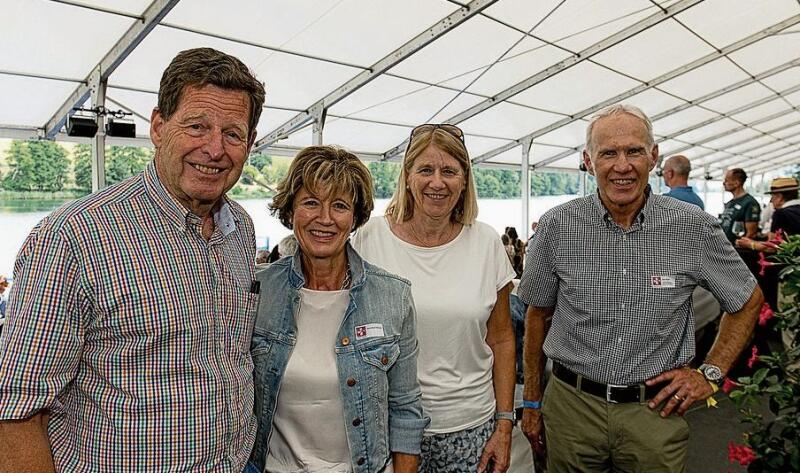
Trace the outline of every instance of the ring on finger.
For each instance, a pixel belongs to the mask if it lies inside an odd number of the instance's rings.
[[[672,397],[679,402],[682,402],[686,399],[677,395],[679,394],[673,394],[673,396]]]

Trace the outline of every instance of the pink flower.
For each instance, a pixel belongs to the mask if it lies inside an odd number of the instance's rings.
[[[775,233],[774,238],[770,241],[775,244],[779,245],[785,242],[785,232],[781,229],[777,229]]]
[[[723,392],[727,394],[729,393],[740,386],[739,384],[726,377],[723,384],[721,388]]]
[[[761,326],[765,326],[770,319],[774,317],[774,311],[770,308],[769,304],[765,302],[762,306],[759,316],[758,324]]]
[[[747,446],[734,444],[733,442],[729,442],[728,447],[728,451],[729,463],[738,462],[742,466],[746,466],[753,462],[757,457],[751,448]]]
[[[767,261],[765,256],[763,252],[759,252],[759,259],[758,263],[760,267],[759,275],[763,277],[765,274],[765,270],[766,268],[774,265],[775,263]]]
[[[753,367],[759,360],[757,346],[753,345],[751,353],[751,357],[749,359],[747,363],[748,368],[753,368]]]

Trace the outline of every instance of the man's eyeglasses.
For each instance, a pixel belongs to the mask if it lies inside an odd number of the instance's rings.
[[[412,129],[410,136],[409,143],[418,135],[422,133],[431,132],[435,131],[437,129],[441,129],[465,144],[463,131],[457,126],[450,124],[422,124]]]

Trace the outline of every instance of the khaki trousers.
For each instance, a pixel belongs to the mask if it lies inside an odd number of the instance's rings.
[[[661,418],[658,410],[650,410],[646,404],[632,403],[614,404],[596,396],[578,391],[555,377],[551,377],[544,393],[542,407],[546,436],[548,473],[577,472],[625,472],[670,473],[685,472],[689,433],[689,428],[685,419],[674,414],[667,418]]]

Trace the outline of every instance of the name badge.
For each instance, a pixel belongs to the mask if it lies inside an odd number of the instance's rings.
[[[676,286],[675,278],[672,276],[660,276],[654,275],[650,277],[650,282],[651,288],[675,288]]]
[[[368,324],[357,326],[356,325],[355,330],[356,340],[360,340],[365,338],[380,337],[384,337],[384,329],[382,324],[372,323],[374,324]]]

